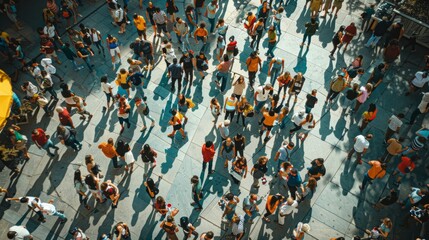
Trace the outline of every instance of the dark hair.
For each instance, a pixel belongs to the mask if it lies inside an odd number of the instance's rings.
[[[199,182],[199,179],[197,175],[194,175],[191,179],[191,183],[195,184]]]
[[[339,31],[344,31],[346,27],[343,25],[341,27],[340,25]]]
[[[206,140],[205,146],[207,147],[211,147],[213,144],[213,142],[209,140],[207,142]]]
[[[311,23],[314,24],[316,23],[316,19],[315,18],[311,18]]]
[[[226,54],[224,54],[223,57],[223,61],[225,62],[229,61],[229,56]]]
[[[274,109],[270,109],[269,111],[269,115],[272,116],[276,115],[275,114],[275,113]]]
[[[102,83],[107,83],[107,79],[108,80],[107,76],[102,76],[100,80]]]
[[[80,170],[78,168],[74,173],[74,182],[79,181],[81,183],[82,183],[82,179]]]
[[[186,7],[186,12],[193,10],[194,10],[194,8],[191,4]]]
[[[203,22],[201,22],[199,26],[201,27],[199,28],[205,28],[206,26],[207,25]]]
[[[156,186],[155,187],[155,183],[153,179],[149,177],[148,179],[147,177],[146,183],[148,188],[153,191],[153,190]]]
[[[177,114],[177,110],[176,109],[172,109],[171,112],[172,115],[176,115]]]
[[[324,163],[324,159],[322,158],[318,158],[314,160],[318,160],[322,165]]]
[[[385,66],[385,64],[384,63],[380,63],[377,68],[380,70],[384,68]]]
[[[178,60],[177,58],[174,58],[173,61],[174,64],[177,64]]]
[[[232,193],[228,193],[225,195],[225,199],[230,201],[234,199],[234,194]]]
[[[30,200],[26,197],[22,197],[19,201],[22,203],[25,203],[29,201]]]
[[[16,235],[17,237],[17,232],[15,231],[8,231],[7,235],[8,239],[15,239]]]
[[[370,103],[368,110],[368,112],[372,112],[376,111],[376,105],[374,103]]]
[[[210,238],[210,239],[214,237],[214,233],[212,231],[208,231],[207,233],[206,231],[206,236]]]
[[[134,13],[133,16],[134,19],[137,19],[138,18],[138,14],[136,13]]]

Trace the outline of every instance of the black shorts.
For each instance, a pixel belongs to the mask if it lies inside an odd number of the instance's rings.
[[[265,124],[262,125],[266,128],[268,129],[266,130],[272,131],[270,130],[274,127],[273,126],[269,126]]]
[[[139,36],[146,36],[146,29],[144,30],[138,30],[137,28],[137,32]]]
[[[155,21],[154,21],[152,16],[149,16],[149,19],[152,26],[156,25]]]
[[[144,59],[149,60],[147,61],[152,61],[154,59],[153,56],[154,55],[148,54],[143,54]]]
[[[160,33],[161,33],[162,30],[165,34],[166,33],[168,32],[167,30],[167,26],[164,22],[164,24],[156,24],[157,26],[157,32]]]
[[[119,26],[121,26],[122,24],[126,24],[127,20],[128,19],[124,16],[122,20],[118,22],[115,23]]]
[[[122,87],[125,91],[126,90],[130,88],[130,85],[127,83],[119,85],[121,86],[121,89]]]
[[[180,124],[175,124],[177,125],[173,125],[173,130],[176,130],[174,131],[182,129],[182,125]]]

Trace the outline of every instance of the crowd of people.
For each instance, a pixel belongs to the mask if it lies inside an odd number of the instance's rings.
[[[251,45],[240,47],[236,36],[229,33],[229,25],[217,15],[221,9],[217,0],[196,0],[184,7],[170,0],[163,6],[157,2],[148,2],[145,10],[140,0],[140,9],[129,9],[126,0],[122,6],[117,0],[107,0],[107,9],[118,32],[101,32],[94,26],[87,26],[79,22],[81,1],[62,0],[60,6],[53,0],[48,0],[42,14],[46,25],[38,29],[42,59],[27,61],[19,39],[11,38],[3,31],[1,35],[1,53],[11,61],[18,60],[23,70],[28,71],[35,79],[25,81],[19,88],[25,93],[22,98],[15,97],[11,113],[19,115],[25,102],[40,107],[49,116],[58,118],[59,124],[54,133],[49,129],[35,128],[29,137],[22,134],[19,126],[13,125],[6,131],[15,149],[21,152],[25,160],[31,159],[28,149],[29,140],[40,149],[44,149],[50,157],[56,156],[60,144],[79,152],[82,148],[81,137],[71,116],[78,113],[81,121],[90,121],[95,113],[87,105],[85,98],[73,92],[65,77],[58,75],[56,66],[63,64],[60,59],[70,61],[75,71],[95,71],[94,58],[104,58],[110,54],[112,69],[118,73],[114,80],[104,75],[100,78],[100,86],[106,98],[103,110],[117,109],[117,120],[121,127],[118,135],[126,134],[137,128],[129,120],[132,115],[139,115],[143,124],[141,133],[155,127],[160,120],[153,117],[143,87],[148,80],[143,73],[152,71],[156,67],[155,60],[160,56],[166,63],[165,72],[169,80],[171,94],[177,95],[177,108],[169,109],[171,130],[168,135],[175,143],[177,131],[182,139],[188,138],[185,128],[191,111],[196,105],[189,93],[193,86],[203,84],[209,68],[214,68],[214,86],[224,98],[221,105],[217,96],[208,101],[214,125],[218,132],[218,138],[208,140],[201,146],[202,172],[208,167],[208,176],[222,170],[230,174],[231,184],[239,189],[241,181],[249,175],[253,178],[252,191],[257,191],[261,184],[268,184],[271,189],[284,188],[288,192],[283,195],[274,191],[263,197],[253,193],[244,197],[235,192],[228,192],[217,202],[223,211],[222,221],[231,226],[231,233],[235,239],[245,239],[245,226],[258,216],[268,225],[273,220],[281,226],[288,221],[287,217],[305,201],[310,201],[320,180],[326,175],[325,159],[317,158],[306,164],[307,170],[304,174],[292,164],[296,147],[304,142],[320,121],[312,112],[316,105],[324,104],[327,109],[338,103],[342,107],[341,118],[355,118],[360,134],[354,137],[346,161],[356,156],[355,164],[361,165],[368,150],[376,144],[384,144],[385,152],[367,163],[371,165],[359,187],[362,192],[373,182],[385,177],[387,165],[397,165],[393,173],[396,187],[416,168],[416,162],[429,137],[429,128],[423,127],[416,132],[407,147],[399,131],[404,124],[414,125],[419,116],[429,112],[429,94],[421,91],[429,80],[429,57],[424,58],[425,66],[410,79],[408,91],[403,93],[404,97],[422,93],[421,101],[413,107],[408,123],[404,112],[394,113],[385,124],[384,143],[375,143],[373,134],[365,130],[377,117],[379,103],[370,99],[400,55],[404,27],[400,21],[383,16],[376,25],[368,23],[375,12],[375,5],[367,6],[361,14],[362,21],[339,27],[333,36],[329,59],[334,62],[336,54],[342,54],[355,43],[354,39],[359,31],[373,31],[364,47],[381,51],[383,62],[373,67],[369,79],[364,79],[363,55],[359,55],[350,63],[338,70],[331,80],[325,102],[321,101],[316,88],[306,95],[304,108],[293,111],[306,81],[305,72],[292,73],[285,68],[286,59],[276,55],[275,49],[280,42],[282,18],[286,18],[285,9],[290,1],[261,0],[258,8],[244,15],[243,25]],[[159,192],[160,175],[156,182],[148,170],[157,167],[158,152],[146,142],[139,152],[133,152],[129,143],[120,137],[116,140],[109,138],[98,144],[98,148],[117,170],[122,168],[131,175],[140,156],[144,164],[144,184],[154,210],[162,216],[160,227],[166,234],[168,239],[178,239],[179,226],[188,238],[194,236],[207,240],[216,238],[212,231],[199,233],[187,215],[178,218],[179,209],[173,208]],[[89,151],[85,156],[86,169],[74,171],[74,186],[80,203],[89,211],[92,207],[87,203],[90,196],[99,203],[110,202],[113,210],[121,202],[121,190],[113,180],[105,179],[97,160]],[[407,198],[399,202],[396,189],[373,206],[378,209],[397,202],[408,211],[404,224],[412,221],[423,225],[429,218],[429,196],[427,188],[412,188]],[[310,49],[312,37],[319,31],[319,18],[336,18],[344,0],[308,0],[303,11],[310,11],[310,17],[306,22],[300,48]],[[249,140],[244,136],[248,125],[257,125],[264,145],[290,125],[288,138],[282,141],[274,156],[260,156],[255,159],[245,159],[253,154],[252,149],[246,149]],[[63,224],[68,218],[54,206],[52,201],[33,196],[6,199],[27,204],[37,215],[39,221],[46,222],[45,215],[57,216]],[[195,175],[190,177],[191,199],[195,212],[204,209],[203,179]],[[392,221],[386,216],[378,226],[366,231],[370,239],[387,238],[393,227]],[[298,222],[294,227],[290,238],[301,239],[312,230],[308,223]],[[117,240],[130,238],[131,233],[127,223],[119,222],[113,227]],[[14,0],[7,0],[4,5],[9,19],[21,28]],[[19,239],[31,235],[23,226],[13,226],[6,235],[10,239]],[[231,74],[235,59],[245,63],[246,76]],[[89,239],[79,225],[70,231],[75,240]],[[265,61],[268,66],[267,80],[260,85],[258,76]],[[121,62],[121,49],[129,47],[133,53],[126,63]],[[212,42],[215,46],[215,60],[211,66],[206,55]],[[120,43],[117,36],[136,34],[131,43]],[[61,38],[58,31],[62,21],[66,21],[67,33]],[[244,126],[234,135],[230,129],[233,124]],[[214,161],[223,161],[224,169],[214,169]],[[272,177],[268,172],[269,161],[276,166]],[[242,204],[244,214],[235,213],[237,206]],[[113,235],[100,233],[101,239],[111,239]],[[58,87],[65,103],[58,103]],[[244,59],[240,53],[245,50],[251,53]],[[160,52],[155,41],[158,37],[161,41]],[[11,169],[17,173],[21,170],[14,164]],[[248,168],[248,161],[254,161],[253,167]],[[265,211],[259,206],[264,201]],[[260,50],[266,52],[264,57],[260,55]],[[149,38],[153,31],[153,41]],[[266,44],[260,42],[265,37]]]

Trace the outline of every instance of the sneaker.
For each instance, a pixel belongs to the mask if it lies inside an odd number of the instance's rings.
[[[155,125],[155,121],[153,121],[151,125],[151,127],[154,127]]]
[[[147,128],[145,125],[140,131],[140,132],[144,132]]]
[[[329,57],[331,60],[335,60],[335,57],[331,55],[329,55]]]
[[[216,172],[214,171],[216,170],[213,170],[208,173],[210,175]]]

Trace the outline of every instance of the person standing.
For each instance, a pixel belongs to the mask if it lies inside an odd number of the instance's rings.
[[[194,202],[191,203],[191,206],[196,206],[198,207],[194,209],[197,211],[201,211],[203,209],[202,205],[200,201],[202,200],[203,196],[202,192],[202,188],[201,183],[198,176],[194,175],[191,179],[192,189],[192,198]]]
[[[80,151],[82,147],[82,145],[76,138],[76,130],[68,126],[64,126],[60,125],[57,128],[57,136],[61,143],[66,146],[69,146],[76,151]]]
[[[107,45],[107,49],[108,49],[111,56],[112,63],[113,69],[114,71],[116,68],[116,62],[121,63],[121,54],[117,38],[112,36],[113,35],[108,34],[107,37],[106,41]],[[115,60],[116,54],[118,58],[118,61]]]
[[[356,162],[359,164],[362,164],[362,155],[364,155],[367,151],[370,145],[369,140],[370,140],[374,137],[373,136],[372,134],[367,134],[366,136],[362,135],[358,135],[358,136],[354,138],[354,143],[353,147],[349,152],[347,158],[347,160],[350,160],[353,154],[356,152],[357,156]]]
[[[167,135],[169,136],[167,137],[174,138],[176,132],[178,129],[182,136],[182,139],[185,139],[186,137],[185,133],[183,129],[182,121],[183,117],[182,114],[175,109],[172,109],[171,112],[172,116],[173,115],[169,122],[169,124],[173,126],[173,132]]]
[[[230,159],[233,162],[236,156],[236,152],[235,145],[231,138],[229,137],[228,137],[222,142],[221,147],[219,153],[221,157],[225,159],[224,166],[224,168],[228,168],[228,165]]]
[[[28,140],[26,136],[18,132],[22,129],[19,126],[12,124],[8,131],[9,138],[15,149],[20,151],[24,154],[24,158],[27,160],[31,159],[30,158],[28,152],[27,146],[26,145]]]
[[[127,128],[130,128],[129,115],[131,108],[127,101],[125,97],[120,97],[118,104],[118,110],[117,114],[119,122],[121,127],[120,133],[121,135],[124,131],[124,123],[128,124],[127,125]]]
[[[306,98],[305,107],[305,113],[307,114],[311,112],[311,111],[314,107],[318,100],[316,96],[317,92],[316,88],[315,90],[314,88],[311,93],[312,94],[307,94]]]
[[[193,82],[193,78],[194,78],[193,74],[195,62],[196,61],[194,55],[189,52],[190,51],[185,51],[184,53],[183,51],[183,56],[180,58],[179,63],[181,64],[185,74],[185,80],[187,84],[188,82],[190,87],[191,87]]]
[[[262,61],[260,57],[258,55],[257,51],[253,51],[247,59],[246,62],[249,80],[250,91],[251,90],[252,92],[254,88],[253,87],[256,77],[256,73],[258,72],[259,68],[262,68]]]
[[[408,146],[404,148],[401,143],[402,139],[399,139],[391,138],[385,142],[387,145],[386,150],[381,160],[383,162],[389,163],[392,157],[396,156],[402,153],[407,150],[408,150]]]
[[[220,135],[220,136],[222,140],[223,141],[227,139],[230,133],[229,129],[230,121],[230,119],[229,121],[228,119],[223,122],[221,122],[218,126],[219,131]]]
[[[278,39],[277,38],[276,30],[275,29],[274,25],[272,25],[268,28],[267,35],[268,44],[267,49],[268,47],[266,54],[265,52],[265,56],[267,56],[267,58],[273,58],[274,56],[274,48],[276,45]]]
[[[203,43],[203,45],[201,49],[200,48],[200,52],[205,52],[207,45],[208,32],[206,28],[206,24],[203,22],[202,21],[199,25],[199,26],[194,33],[195,43],[198,44],[199,44],[199,41],[202,41]]]
[[[153,29],[153,32],[156,34],[157,30],[156,24],[153,18],[153,16],[155,13],[156,8],[155,7],[152,2],[148,2],[148,7],[146,9],[146,19],[149,19]],[[156,36],[156,35],[154,35],[154,39]]]
[[[126,32],[125,27],[126,29],[127,20],[126,11],[124,11],[119,4],[117,4],[117,8],[114,12],[114,20],[116,24],[116,25],[120,27],[119,34],[123,34]]]
[[[252,32],[251,31],[252,40],[250,44],[250,46],[253,50],[255,46],[255,41],[256,43],[256,50],[259,50],[259,44],[261,39],[263,35],[264,27],[264,20],[263,18],[259,18],[257,22],[254,24]]]
[[[268,195],[265,209],[266,209],[266,213],[263,215],[262,219],[268,223],[269,223],[272,221],[267,217],[275,213],[279,204],[282,202],[283,202],[284,198],[282,195],[278,194],[274,195]]]
[[[107,108],[105,109],[110,109],[110,107],[114,105],[115,99],[113,96],[112,88],[113,90],[112,84],[108,83],[108,79],[107,76],[102,76],[100,82],[101,80],[101,87],[106,97],[107,101]],[[112,105],[110,105],[111,99],[112,101]]]
[[[240,75],[235,82],[232,83],[233,88],[233,92],[236,96],[238,101],[240,101],[241,96],[242,96],[244,91],[246,87],[246,85],[245,81],[244,76]]]
[[[237,99],[234,93],[232,93],[230,97],[226,97],[224,107],[224,113],[225,115],[224,120],[228,119],[228,117],[230,117],[230,121],[232,121],[234,117],[235,113],[237,109]]]
[[[182,81],[183,73],[183,68],[181,64],[179,63],[177,58],[174,58],[173,61],[173,65],[172,63],[169,67],[168,65],[168,72],[167,76],[172,78],[171,79],[172,83],[171,90],[174,94],[175,90],[175,84],[177,80],[178,89],[178,92],[176,93],[180,94],[181,92]]]
[[[326,174],[326,169],[324,165],[324,159],[322,158],[316,158],[318,159],[314,159],[311,163],[311,167],[307,167],[309,177],[317,180],[321,180],[319,179]]]
[[[205,170],[208,163],[208,174],[210,175],[214,173],[215,172],[213,169],[213,160],[215,153],[215,149],[214,145],[212,141],[207,141],[205,142],[207,143],[203,144],[202,149],[203,161],[202,172],[205,172]]]
[[[342,40],[344,35],[345,26],[341,26],[337,32],[335,34],[332,40],[332,41],[334,47],[332,51],[331,51],[329,56],[331,60],[335,60],[335,57],[333,55],[336,51],[339,45],[342,44]]]
[[[179,17],[177,17],[176,20],[175,24],[174,22],[174,27],[173,29],[176,34],[179,44],[181,44],[181,49],[179,46],[179,50],[186,51],[189,46],[188,37],[189,29],[188,24]]]
[[[56,150],[60,149],[52,143],[50,136],[45,134],[45,131],[40,128],[36,128],[32,133],[32,137],[31,135],[33,141],[40,150],[41,148],[45,149],[50,157],[54,157],[56,155],[52,153],[51,153],[49,149],[52,148]]]
[[[302,42],[300,46],[302,47],[305,45],[304,43],[307,38],[308,38],[308,41],[307,48],[309,48],[311,42],[311,38],[316,32],[318,30],[319,24],[316,20],[315,18],[311,18],[311,21],[306,23],[305,26],[306,29],[304,34]],[[338,0],[334,0],[336,1]]]
[[[368,27],[369,27],[369,23],[372,18],[372,17],[375,13],[374,7],[375,9],[375,4],[373,3],[366,7],[364,11],[361,15],[362,21],[361,30],[365,32],[366,32]],[[366,25],[366,29],[365,27]]]
[[[302,179],[299,173],[296,168],[292,168],[294,169],[291,169],[288,175],[288,179],[287,184],[289,191],[291,197],[295,200],[297,199],[296,197],[296,193],[299,187],[300,189],[302,185]]]
[[[305,78],[301,72],[298,72],[294,77],[291,82],[289,88],[289,96],[287,101],[286,106],[289,106],[290,98],[291,100],[292,95],[294,95],[294,104],[297,103],[297,97],[301,91],[303,87],[304,81],[305,83]]]
[[[260,157],[259,157],[257,162],[253,167],[250,172],[253,177],[253,182],[252,187],[257,189],[260,187],[259,183],[259,179],[262,179],[268,170],[267,166],[268,158],[267,156],[262,156]]]
[[[269,66],[268,76],[272,77],[271,78],[270,82],[273,86],[278,76],[283,74],[284,70],[284,59],[279,57],[275,57],[270,61]]]
[[[275,155],[274,160],[276,163],[278,160],[277,172],[280,171],[280,167],[283,162],[290,162],[290,158],[292,150],[293,150],[295,145],[293,142],[289,142],[286,140],[284,141],[283,141],[282,145],[278,150]]]
[[[245,223],[248,222],[251,224],[253,224],[253,220],[256,216],[259,211],[259,209],[257,205],[258,198],[257,194],[254,194],[252,193],[243,200],[243,210],[245,213],[244,217],[244,221]]]
[[[77,56],[83,60],[86,64],[91,72],[93,72],[93,68],[94,66],[90,61],[90,57],[93,57],[94,55],[94,54],[91,48],[87,46],[84,45],[83,42],[78,41],[76,47],[77,45]]]
[[[142,68],[146,71],[151,70],[153,70],[154,66],[154,53],[153,46],[151,42],[146,40],[144,40],[140,42],[141,49],[141,53],[142,57],[144,60],[146,65]]]
[[[90,34],[92,42],[97,48],[98,50],[98,54],[99,54],[103,53],[104,59],[105,57],[105,51],[103,46],[102,45],[102,38],[100,32],[95,28],[91,28],[90,30]]]
[[[284,202],[280,205],[279,209],[278,218],[278,224],[281,226],[283,226],[285,222],[285,218],[292,213],[295,208],[298,208],[298,201],[293,199],[294,198],[291,197],[287,198],[286,202]]]
[[[232,65],[232,60],[231,62],[227,54],[224,54],[223,56],[223,60],[217,67],[218,72],[216,74],[216,78],[215,82],[220,89],[222,93],[224,93],[226,88],[231,65]]]
[[[171,216],[167,216],[166,220],[162,221],[160,227],[162,229],[167,233],[167,238],[170,240],[179,240],[179,239],[176,234],[176,232],[179,232],[179,228],[177,226],[174,221],[174,218]]]
[[[375,104],[374,103],[370,103],[367,111],[365,111],[362,115],[361,123],[359,127],[359,130],[362,132],[367,126],[367,125],[375,119],[377,115],[378,110],[377,109]]]
[[[354,108],[352,112],[357,112],[360,106],[365,103],[365,102],[368,98],[369,94],[372,92],[373,86],[371,83],[367,83],[365,86],[361,86],[359,90],[359,94],[356,99],[356,103]]]
[[[138,33],[140,40],[147,40],[146,31],[146,22],[143,16],[139,15],[136,13],[134,13],[133,17],[133,21]]]
[[[380,179],[384,177],[386,173],[386,167],[387,167],[385,163],[381,163],[381,162],[377,160],[372,160],[374,161],[369,161],[368,163],[371,167],[368,171],[364,176],[362,183],[359,187],[361,191],[365,190],[366,184],[369,183],[367,182],[372,183],[372,180],[379,178],[381,178]]]
[[[348,26],[344,29],[345,34],[344,34],[343,38],[342,36],[341,44],[345,44],[344,51],[345,52],[347,48],[347,47],[353,38],[357,33],[357,29],[354,22],[353,22]]]
[[[419,90],[423,88],[426,83],[429,82],[429,76],[428,71],[418,71],[414,76],[414,78],[410,81],[409,82],[409,88],[408,92],[405,93],[405,96],[409,96],[410,94]]]
[[[241,133],[237,133],[235,137],[233,138],[235,146],[236,153],[234,154],[237,156],[245,157],[244,156],[244,152],[246,145],[246,138]]]
[[[98,149],[102,149],[101,150],[106,157],[111,159],[113,164],[114,168],[120,168],[120,166],[118,164],[118,154],[116,153],[116,149],[114,145],[114,141],[113,138],[109,138],[107,142],[103,142],[98,145]]]
[[[387,16],[383,16],[381,21],[377,24],[373,31],[372,35],[369,39],[365,45],[365,47],[370,47],[374,48],[377,44],[380,39],[384,36],[390,26],[391,26],[392,22],[388,21],[388,17]]]
[[[213,33],[215,28],[216,13],[219,6],[218,5],[217,0],[212,0],[207,6],[205,15],[208,19],[209,22],[211,26],[210,27],[210,33]]]
[[[192,38],[193,36],[194,29],[198,27],[195,14],[195,10],[194,6],[190,5],[188,5],[185,10],[185,16],[186,14],[185,20],[187,23],[189,27],[189,31],[188,36]]]
[[[118,187],[109,180],[105,181],[107,182],[103,182],[100,186],[100,189],[105,197],[111,200],[112,202],[112,208],[117,208],[117,205],[120,197],[120,193]]]
[[[84,204],[84,207],[88,210],[90,210],[90,208],[87,202],[88,200],[88,196],[87,191],[88,193],[88,188],[86,184],[83,181],[80,170],[78,168],[74,173],[74,187],[77,193],[78,193],[79,199],[80,204]]]
[[[278,118],[278,114],[275,112],[273,108],[272,107],[269,111],[266,109],[263,110],[263,116],[262,127],[260,131],[259,132],[260,136],[262,136],[264,131],[267,130],[266,135],[264,139],[264,143],[265,143],[269,141],[271,137],[270,134],[271,130],[273,127],[277,118]]]
[[[407,173],[410,173],[416,168],[415,161],[417,158],[417,156],[415,155],[410,158],[411,157],[403,156],[401,157],[401,161],[397,166],[397,167],[392,174],[392,176],[397,176],[395,175],[399,174],[396,178],[395,182],[393,183],[397,186],[399,186],[403,177],[407,175]]]
[[[413,125],[417,117],[422,114],[427,114],[425,113],[429,112],[429,92],[425,93],[422,93],[423,95],[422,99],[418,106],[417,107],[412,113],[411,115],[409,124]]]
[[[151,128],[155,126],[155,119],[150,115],[150,111],[146,101],[146,97],[143,97],[143,99],[136,97],[134,99],[136,106],[136,111],[141,117],[143,122],[143,126],[141,130],[140,131],[142,132],[146,130],[147,129],[146,125],[146,121],[145,118],[147,117],[152,122],[150,128],[151,126]]]
[[[266,83],[263,87],[262,85],[258,87],[254,94],[254,101],[255,109],[254,107],[255,113],[259,113],[264,106],[269,97],[270,93],[273,89],[272,85],[270,83]]]

